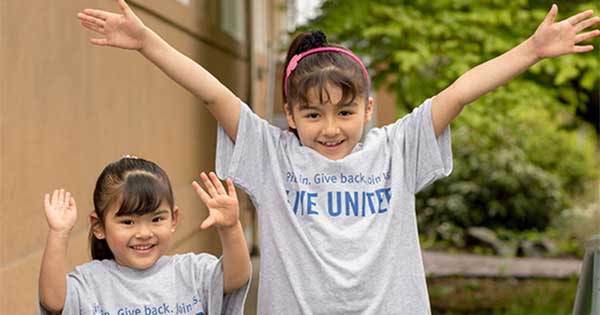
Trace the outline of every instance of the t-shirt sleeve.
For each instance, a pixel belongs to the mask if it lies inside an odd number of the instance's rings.
[[[238,123],[237,135],[235,141],[230,138],[220,124],[218,128],[216,160],[216,169],[217,175],[221,178],[230,178],[238,185],[245,189],[250,195],[254,195],[253,187],[267,187],[272,184],[267,182],[263,175],[265,174],[265,168],[273,166],[272,158],[276,156],[274,152],[282,135],[283,131],[277,127],[270,125],[267,121],[262,119],[252,112],[248,106],[240,101],[240,119]]]
[[[76,270],[65,275],[67,280],[66,287],[66,296],[63,308],[62,315],[69,315],[71,314],[76,315],[80,315],[80,295],[84,285],[82,281],[82,275]],[[39,315],[48,315],[53,314],[44,308],[41,302],[39,302]]]
[[[223,293],[223,281],[222,258],[218,259],[212,255],[206,254],[196,255],[195,262],[195,269],[199,271],[197,275],[197,279],[202,285],[200,295],[205,297],[207,314],[238,315],[243,315],[244,311],[244,304],[250,285],[250,277],[245,285],[225,295]]]
[[[404,171],[408,183],[412,188],[412,190],[415,194],[436,180],[449,175],[452,170],[452,156],[450,130],[448,126],[436,139],[431,116],[431,99],[428,99],[418,107],[414,109],[411,113],[400,119],[389,127],[391,140],[396,149],[402,154],[405,160]]]

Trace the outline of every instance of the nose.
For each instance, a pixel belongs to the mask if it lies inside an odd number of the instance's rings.
[[[143,239],[147,239],[152,237],[155,235],[154,234],[150,228],[145,224],[139,224],[135,236],[137,238]]]
[[[333,137],[337,135],[340,131],[340,129],[335,119],[327,119],[327,120],[322,131],[323,135],[329,137]]]

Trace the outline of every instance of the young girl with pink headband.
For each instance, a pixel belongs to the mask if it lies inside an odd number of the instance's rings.
[[[228,89],[197,63],[176,51],[138,19],[123,0],[119,0],[121,14],[87,9],[79,14],[82,25],[103,35],[91,40],[93,44],[137,50],[174,80],[199,98],[219,123],[216,165],[219,176],[229,177],[248,192],[257,208],[261,254],[258,300],[258,314],[431,314],[419,244],[415,212],[415,194],[425,186],[451,172],[452,162],[449,125],[465,105],[503,84],[543,58],[591,50],[592,46],[578,46],[579,42],[600,35],[598,31],[577,34],[600,20],[587,11],[560,22],[554,22],[558,10],[555,5],[533,35],[508,52],[468,71],[448,87],[393,124],[363,132],[373,112],[369,75],[359,58],[346,49],[329,45],[321,32],[304,33],[295,38],[288,51],[282,89],[289,131],[281,130],[256,115]]]

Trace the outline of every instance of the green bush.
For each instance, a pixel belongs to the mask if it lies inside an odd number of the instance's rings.
[[[480,101],[468,106],[452,127],[454,170],[451,176],[432,185],[419,194],[417,203],[419,222],[425,230],[436,229],[442,222],[450,222],[462,227],[472,226],[501,227],[517,230],[544,230],[561,211],[571,205],[570,195],[582,193],[584,184],[597,176],[594,145],[595,133],[585,129],[566,129],[561,119],[561,107],[552,99],[524,82],[512,83]],[[521,97],[531,100],[526,106],[510,98]]]

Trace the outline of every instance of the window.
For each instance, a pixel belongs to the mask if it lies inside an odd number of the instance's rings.
[[[246,42],[246,10],[245,5],[246,1],[234,0],[220,0],[220,26],[223,31],[239,42]]]

